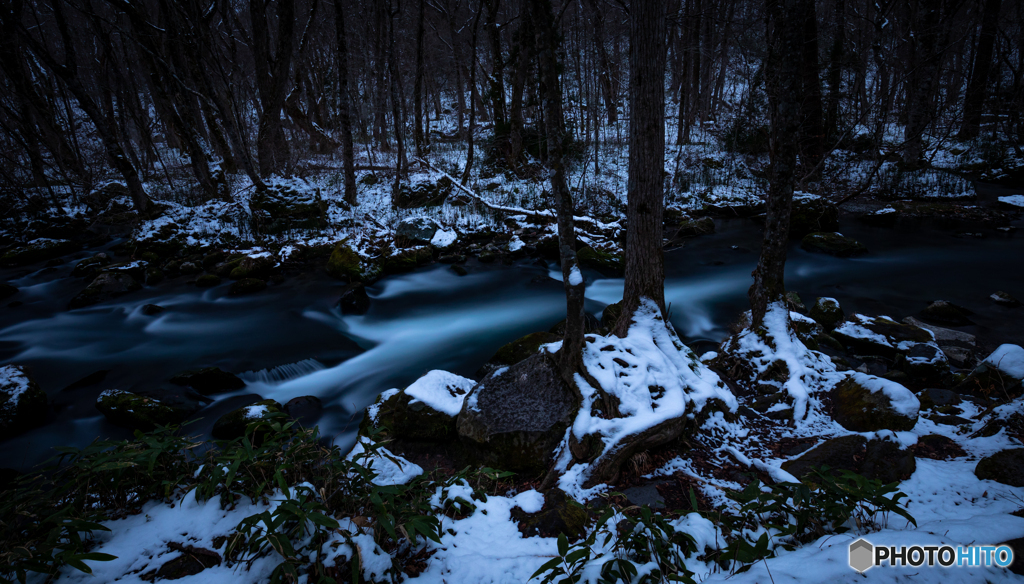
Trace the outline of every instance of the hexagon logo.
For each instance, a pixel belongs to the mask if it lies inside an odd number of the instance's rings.
[[[862,573],[874,566],[873,555],[873,545],[867,541],[861,538],[850,544],[849,551],[849,565],[858,572]]]

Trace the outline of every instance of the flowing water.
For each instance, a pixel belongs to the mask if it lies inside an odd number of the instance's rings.
[[[227,297],[227,285],[204,290],[173,281],[88,308],[68,311],[66,305],[85,283],[68,275],[76,260],[100,250],[90,250],[57,267],[0,271],[0,278],[19,288],[18,306],[0,306],[0,362],[28,365],[54,405],[47,424],[0,444],[0,467],[26,468],[45,459],[55,446],[84,445],[98,437],[122,438],[131,433],[107,423],[93,405],[102,389],[157,390],[177,371],[213,365],[237,374],[248,384],[243,390],[215,396],[190,429],[205,434],[219,416],[260,396],[284,402],[293,397],[315,394],[326,406],[319,424],[322,434],[350,444],[363,410],[384,389],[403,386],[433,368],[471,376],[502,344],[533,331],[546,330],[564,317],[564,298],[556,265],[530,259],[509,267],[468,262],[469,276],[459,277],[442,264],[382,280],[368,289],[373,302],[366,316],[342,316],[336,305],[341,284],[320,273],[298,274],[254,296]],[[786,284],[809,304],[818,296],[836,297],[847,311],[900,318],[916,313],[936,298],[952,301],[974,311],[975,326],[962,328],[990,344],[1024,343],[1024,308],[1008,309],[991,304],[987,295],[1001,289],[1024,299],[1024,222],[1011,232],[987,232],[985,237],[961,236],[923,226],[917,229],[881,229],[844,219],[841,231],[865,244],[872,253],[852,260],[804,252],[795,241],[788,255]],[[702,352],[728,335],[728,327],[747,307],[746,294],[760,241],[760,228],[748,219],[717,220],[717,234],[689,240],[684,247],[666,253],[666,298],[674,325],[687,342]],[[587,272],[587,310],[598,315],[605,305],[621,298],[623,281]],[[152,302],[168,309],[154,317],[142,314],[141,307]]]

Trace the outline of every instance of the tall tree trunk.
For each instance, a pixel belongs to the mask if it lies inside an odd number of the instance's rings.
[[[339,124],[341,133],[344,180],[345,200],[349,205],[357,205],[357,191],[354,164],[354,153],[352,133],[352,111],[349,93],[347,36],[345,28],[344,11],[342,5],[343,0],[335,0],[335,23],[337,58],[339,102]]]
[[[924,134],[933,121],[934,114],[933,99],[941,57],[937,48],[942,10],[939,1],[923,0],[911,14],[911,44],[910,73],[906,89],[907,117],[904,135],[904,161],[910,168],[921,165],[924,152]]]
[[[802,60],[805,23],[801,17],[800,0],[767,0],[768,81],[769,112],[771,121],[770,159],[771,163],[766,218],[762,247],[758,263],[753,273],[754,282],[748,292],[752,311],[752,326],[760,327],[770,303],[782,300],[785,294],[784,277],[798,145],[796,138],[800,126],[801,82],[800,64]]]
[[[572,198],[568,187],[563,159],[565,138],[564,117],[562,109],[562,94],[558,79],[561,67],[558,61],[559,43],[555,17],[553,13],[550,0],[529,0],[530,11],[536,36],[535,46],[539,59],[541,91],[545,118],[545,131],[548,150],[547,165],[556,207],[561,269],[567,301],[567,315],[562,347],[558,354],[562,377],[570,387],[576,387],[574,375],[582,370],[582,351],[584,340],[584,282],[576,256]]]
[[[505,105],[504,66],[501,44],[501,37],[497,22],[497,16],[500,0],[486,0],[488,12],[484,28],[487,31],[491,55],[492,67],[488,92],[492,106],[493,119],[496,137],[507,131]]]
[[[1001,8],[1001,0],[985,0],[981,27],[971,76],[964,100],[964,115],[958,138],[963,140],[975,138],[979,134],[983,105],[988,86],[999,15]]]
[[[819,51],[817,19],[813,0],[801,0],[799,7],[803,24],[803,35],[801,63],[801,119],[800,130],[801,144],[800,153],[802,173],[820,174],[819,165],[825,150],[821,87],[819,75]]]
[[[523,148],[522,139],[522,133],[524,128],[523,101],[525,87],[532,59],[533,31],[530,19],[525,19],[516,34],[517,44],[515,74],[512,87],[510,108],[509,133],[509,141],[510,145],[508,157],[509,166],[518,173],[519,163]]]
[[[482,2],[473,21],[471,33],[471,41],[469,82],[470,88],[469,123],[467,138],[467,154],[466,165],[460,181],[464,186],[469,180],[474,160],[474,140],[477,106],[477,89],[476,76],[477,66],[475,57],[477,48],[478,34],[478,27],[484,6]]]
[[[414,88],[414,144],[417,156],[422,156],[424,147],[423,112],[424,43],[425,6],[427,0],[419,0],[416,36],[416,54]]]
[[[285,105],[293,53],[294,21],[294,0],[277,0],[275,14],[277,37],[273,52],[271,46],[271,24],[267,12],[269,6],[266,0],[250,0],[249,9],[253,33],[253,46],[255,66],[262,110],[259,117],[257,133],[257,153],[260,175],[265,177],[284,170],[290,158],[290,151],[281,120],[281,113]]]
[[[827,136],[833,137],[838,135],[840,126],[839,119],[839,104],[841,95],[842,69],[845,53],[845,38],[846,29],[845,10],[846,0],[836,0],[835,7],[835,17],[833,22],[834,34],[832,45],[829,54],[828,80],[829,90],[826,109],[826,120],[825,131]]]
[[[635,311],[644,299],[654,301],[665,314],[663,242],[665,132],[664,127],[665,87],[664,82],[667,58],[665,5],[659,0],[639,0],[632,3],[629,16],[630,32],[629,75],[629,139],[627,221],[625,256],[625,284],[621,315],[616,326],[615,333],[622,337],[627,333]]]
[[[597,0],[585,0],[583,4],[587,11],[587,15],[594,28],[594,42],[598,57],[600,82],[609,124],[616,124],[618,120],[618,113],[617,100],[611,76],[612,64],[608,54],[606,43],[605,20],[600,8],[597,4]]]

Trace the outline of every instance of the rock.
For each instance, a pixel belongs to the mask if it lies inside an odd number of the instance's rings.
[[[474,381],[445,371],[432,370],[403,390],[390,390],[381,394],[376,403],[369,408],[361,430],[365,433],[366,426],[385,428],[390,437],[405,440],[439,442],[457,439],[456,423],[465,398],[476,384]]]
[[[269,419],[272,415],[282,412],[280,404],[273,400],[267,399],[234,410],[224,415],[215,422],[212,431],[213,438],[224,440],[239,438],[245,435],[248,425],[262,420]],[[253,437],[253,442],[258,442],[258,435]]]
[[[917,443],[911,449],[915,456],[921,458],[927,458],[937,460],[945,460],[958,457],[965,456],[966,452],[953,440],[945,436],[933,434],[920,436]]]
[[[164,563],[160,568],[141,575],[141,580],[151,582],[159,580],[175,580],[196,575],[208,568],[220,565],[222,560],[219,554],[208,549],[195,547],[191,545],[185,545],[175,542],[169,542],[166,547],[181,553],[177,557]]]
[[[156,285],[163,281],[164,277],[163,273],[159,268],[151,267],[146,269],[144,280],[145,284],[149,286]]]
[[[432,261],[433,257],[430,247],[420,247],[418,248],[410,248],[390,255],[385,258],[382,266],[382,271],[386,274],[394,274],[407,272],[415,269]]]
[[[41,424],[45,420],[48,410],[47,395],[32,378],[30,378],[23,367],[14,365],[0,366],[0,440],[16,435]]]
[[[116,182],[110,182],[105,185],[89,193],[82,198],[82,202],[91,210],[95,212],[100,212],[105,210],[112,199],[130,197],[130,193],[128,189],[124,184]]]
[[[837,206],[824,198],[813,195],[796,193],[793,199],[790,222],[790,237],[795,239],[813,232],[827,232],[837,229],[839,225],[839,212]]]
[[[339,303],[340,308],[343,315],[360,315],[364,314],[369,310],[370,304],[370,299],[363,284],[359,282],[354,282],[345,286],[342,290]]]
[[[976,361],[973,351],[960,347],[950,346],[940,347],[948,361],[954,366],[960,368],[971,368],[975,365]]]
[[[870,317],[859,314],[853,314],[834,329],[831,335],[850,349],[862,355],[880,355],[891,359],[901,352],[901,347],[909,347],[914,343],[927,343],[932,341],[932,335],[927,331],[915,326],[896,322],[887,317]]]
[[[269,278],[275,266],[275,261],[270,257],[258,257],[244,256],[238,260],[237,265],[231,269],[228,275],[231,279],[238,280],[249,278],[253,278],[263,280]]]
[[[805,235],[801,241],[801,247],[805,250],[815,253],[823,253],[843,258],[860,256],[866,254],[868,250],[861,244],[853,239],[834,232],[816,232]]]
[[[71,277],[79,277],[86,278],[94,276],[101,268],[110,264],[111,260],[108,254],[101,252],[77,262],[71,272]]]
[[[916,462],[912,453],[898,449],[899,445],[892,441],[878,439],[869,441],[859,435],[851,435],[828,440],[805,452],[798,458],[783,463],[782,469],[806,482],[814,482],[810,469],[827,466],[834,471],[847,470],[887,483],[903,480],[910,477],[916,468]]]
[[[920,403],[916,396],[900,384],[867,374],[857,372],[852,374],[834,388],[831,393],[833,419],[848,430],[856,432],[872,432],[886,429],[896,431],[909,431],[916,425]]]
[[[520,362],[537,353],[541,345],[562,340],[563,336],[550,331],[531,333],[510,342],[499,348],[496,352],[477,373],[481,377],[488,375],[497,369],[510,366]]]
[[[397,226],[395,238],[395,245],[399,247],[409,247],[430,244],[435,234],[439,230],[439,225],[433,220],[429,218],[420,216],[404,219]]]
[[[554,488],[544,492],[545,504],[539,512],[530,514],[517,507],[513,508],[511,512],[511,518],[519,524],[519,528],[525,537],[556,537],[561,534],[566,536],[567,540],[571,542],[583,538],[586,534],[586,527],[589,520],[589,516],[585,508],[564,493],[561,489]]]
[[[1020,301],[1019,301],[1008,293],[1003,291],[997,291],[989,297],[995,304],[1010,308],[1014,308],[1021,305]]]
[[[79,244],[70,241],[53,239],[38,238],[21,247],[8,250],[0,258],[0,266],[13,267],[25,266],[39,262],[50,260],[73,252],[79,249]]]
[[[0,283],[0,299],[5,299],[10,297],[17,293],[18,288],[6,283]]]
[[[201,288],[209,288],[214,287],[220,285],[221,281],[220,277],[214,274],[204,274],[198,278],[195,282],[196,287]]]
[[[468,275],[468,270],[464,267],[458,264],[453,264],[450,266],[450,270],[459,276],[464,276]]]
[[[1024,349],[1017,345],[1005,344],[997,348],[992,354],[987,357],[961,382],[954,387],[954,391],[964,394],[969,394],[981,397],[1000,399],[1013,399],[1024,393]]]
[[[719,198],[711,202],[705,203],[704,209],[708,214],[721,217],[751,217],[765,212],[766,207],[764,202],[755,196],[739,198]]]
[[[819,297],[809,311],[809,316],[824,327],[828,331],[832,331],[845,317],[844,313],[839,303],[836,299],[827,297]]]
[[[686,221],[681,224],[675,235],[675,239],[683,239],[711,234],[715,232],[715,227],[714,220],[708,216],[700,219]]]
[[[582,267],[593,269],[608,277],[622,277],[624,274],[624,265],[621,257],[617,255],[602,251],[593,249],[593,247],[587,246],[578,250],[577,255],[577,259]]]
[[[403,209],[440,206],[451,193],[455,185],[446,175],[437,178],[421,175],[409,183],[401,183],[395,201],[396,207]]]
[[[596,317],[588,312],[584,312],[584,334],[588,334],[599,333],[601,326],[600,320]],[[563,338],[565,334],[565,328],[567,320],[563,319],[551,327],[548,331],[549,332],[556,335],[560,338]]]
[[[906,317],[902,322],[931,332],[937,345],[941,348],[953,346],[969,349],[974,349],[976,346],[976,337],[971,334],[925,323],[912,317]]]
[[[198,273],[203,270],[200,266],[193,262],[182,262],[179,267],[180,273],[184,275],[189,275]]]
[[[258,292],[266,289],[267,285],[264,280],[255,278],[245,278],[232,283],[229,289],[229,295],[234,296],[239,296]]]
[[[122,262],[109,265],[102,269],[100,273],[113,273],[126,274],[138,281],[144,280],[146,276],[147,263],[143,261],[133,261],[129,262]]]
[[[886,207],[869,213],[866,213],[858,217],[859,220],[869,225],[880,227],[894,227],[897,223],[900,217],[899,211],[891,206]]]
[[[975,469],[975,474],[979,480],[989,480],[1016,487],[1024,487],[1024,448],[1015,448],[998,452],[979,461]]]
[[[602,313],[600,322],[602,330],[609,331],[613,329],[621,315],[621,301],[605,306]]]
[[[304,426],[311,427],[319,419],[323,412],[323,405],[320,399],[314,396],[302,396],[293,398],[284,404],[283,409],[289,416],[298,421]]]
[[[920,391],[917,395],[921,406],[921,410],[925,410],[933,408],[943,408],[958,405],[961,401],[960,395],[950,390],[934,388],[927,388]]]
[[[69,307],[73,309],[92,305],[141,289],[141,284],[125,272],[105,272],[100,274],[81,292],[70,301]]]
[[[553,356],[545,352],[539,352],[497,375],[493,373],[475,386],[465,400],[457,421],[458,434],[464,443],[475,450],[483,463],[511,471],[538,475],[547,468],[556,445],[561,441],[575,414],[576,400],[574,393],[561,378],[556,361]]]
[[[96,408],[113,424],[131,429],[148,431],[160,426],[179,424],[194,412],[187,409],[173,407],[155,398],[145,396],[126,391],[114,389],[104,390],[96,399]]]
[[[187,386],[204,395],[208,395],[241,389],[245,387],[245,382],[233,374],[212,366],[181,372],[171,377],[169,381],[176,385]]]
[[[318,229],[326,225],[327,204],[321,199],[320,189],[301,179],[274,178],[265,182],[265,188],[257,191],[250,201],[250,208],[253,212],[255,226],[257,231],[270,234],[277,234],[290,229]]]
[[[142,307],[141,311],[143,315],[150,316],[154,316],[163,312],[167,309],[166,308],[155,304],[147,304]]]
[[[945,355],[938,346],[933,343],[914,343],[897,356],[894,364],[895,368],[907,374],[915,383],[924,384],[939,382],[950,372],[949,365]]]
[[[963,326],[973,324],[968,315],[970,311],[947,301],[938,300],[933,302],[918,314],[924,320],[930,322],[955,326]]]
[[[328,260],[326,268],[328,274],[332,277],[341,280],[347,280],[351,282],[362,280],[363,275],[363,271],[361,258],[344,240],[335,246]]]

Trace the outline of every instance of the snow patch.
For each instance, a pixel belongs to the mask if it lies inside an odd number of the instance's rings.
[[[442,370],[432,370],[409,386],[404,392],[415,400],[421,402],[433,409],[453,417],[458,415],[462,408],[463,402],[467,394],[477,384],[473,380]]]

